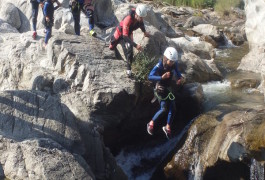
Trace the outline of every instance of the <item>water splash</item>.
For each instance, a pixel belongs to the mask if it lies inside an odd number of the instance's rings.
[[[225,80],[223,81],[216,81],[207,83],[202,85],[205,99],[203,104],[204,108],[205,111],[209,110],[215,106],[216,105],[221,103],[225,103],[230,101],[232,96],[231,91],[231,82]]]
[[[263,165],[254,159],[251,159],[250,174],[250,180],[264,180],[264,165]]]
[[[123,170],[128,177],[129,180],[143,180],[150,179],[150,178],[155,170],[157,165],[159,165],[162,161],[175,146],[179,141],[188,129],[195,118],[191,120],[189,124],[185,126],[185,127],[179,135],[165,142],[154,147],[141,149],[142,150],[134,150],[127,152],[129,151],[122,150],[120,154],[115,157],[116,160],[118,164]],[[150,161],[151,167],[149,168],[148,169],[142,165],[143,161],[146,162],[146,161]],[[141,167],[143,170],[143,166],[144,168],[144,173],[138,174],[135,173],[134,170],[136,168],[140,169]]]
[[[197,138],[195,139],[195,143],[194,150],[197,151],[193,154],[192,158],[192,162],[190,166],[188,180],[199,180],[203,179],[203,167],[201,163],[198,150],[199,144],[199,138]]]
[[[239,46],[234,45],[231,40],[230,41],[224,33],[224,37],[225,45],[219,47],[222,48],[234,48]]]
[[[228,58],[229,57],[231,53],[227,51],[226,51],[223,49],[221,49],[215,48],[215,52],[217,57]]]

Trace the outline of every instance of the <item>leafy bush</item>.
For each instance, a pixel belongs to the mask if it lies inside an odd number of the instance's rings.
[[[147,80],[150,72],[154,66],[158,61],[157,62],[157,58],[152,58],[152,59],[148,57],[149,56],[142,52],[140,52],[133,58],[135,59],[133,65],[132,63],[133,72],[135,72],[135,77],[136,81],[142,82]]]

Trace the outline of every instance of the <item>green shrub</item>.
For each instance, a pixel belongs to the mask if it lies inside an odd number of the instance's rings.
[[[231,7],[238,7],[243,8],[244,6],[244,1],[242,0],[153,0],[154,2],[159,3],[164,3],[176,6],[187,6],[195,8],[209,8],[213,7],[219,11],[222,12],[229,10],[230,10]]]
[[[217,0],[163,0],[163,1],[172,5],[179,6],[189,6],[195,8],[201,8],[214,7],[214,5],[216,1]]]
[[[215,11],[219,12],[220,13],[225,16],[229,15],[231,11],[231,7],[236,7],[241,6],[239,5],[243,2],[240,0],[217,0],[217,1],[214,7]]]
[[[133,58],[135,59],[133,65],[132,63],[133,72],[135,73],[135,77],[136,81],[141,82],[146,81],[150,72],[154,66],[158,61],[157,62],[157,58],[152,58],[152,59],[148,57],[149,56],[142,52],[140,52]]]

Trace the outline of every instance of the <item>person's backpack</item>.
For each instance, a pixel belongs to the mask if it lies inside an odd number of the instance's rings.
[[[70,7],[72,12],[79,12],[81,8],[80,5],[80,3],[76,0],[71,0],[69,3],[69,7]]]

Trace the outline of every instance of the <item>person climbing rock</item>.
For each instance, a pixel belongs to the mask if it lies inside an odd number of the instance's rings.
[[[37,34],[37,20],[39,8],[40,5],[42,9],[43,8],[44,2],[43,2],[44,0],[30,0],[32,7],[32,23],[33,31],[34,31],[32,36],[34,40],[35,38],[36,40]]]
[[[82,10],[87,17],[88,17],[89,33],[92,36],[96,36],[96,33],[94,29],[94,8],[92,2],[92,0],[71,0],[69,6],[73,15],[74,21],[74,27],[76,35],[80,35],[80,27],[81,29],[80,22],[80,18],[81,12]]]
[[[167,122],[166,126],[163,126],[162,129],[166,135],[168,139],[171,137],[171,130],[170,126],[171,122],[174,117],[176,109],[175,104],[175,98],[173,94],[171,88],[171,84],[174,76],[175,77],[176,77],[178,85],[183,84],[185,81],[184,77],[181,74],[178,70],[178,53],[176,49],[172,47],[168,47],[164,52],[162,61],[160,59],[157,65],[152,69],[149,75],[148,79],[151,81],[156,82],[155,88],[154,91],[155,98],[157,98],[160,104],[160,108],[157,112],[153,117],[151,121],[147,124],[147,132],[151,135],[153,135],[153,132],[155,123],[162,115],[168,111]]]
[[[135,47],[138,51],[142,51],[142,47],[140,44],[136,44],[133,40],[133,31],[138,29],[139,28],[141,29],[144,34],[145,37],[149,37],[150,35],[146,30],[144,25],[143,18],[147,16],[147,9],[145,5],[138,5],[136,9],[134,8],[130,10],[129,15],[126,16],[119,24],[116,28],[115,32],[114,33],[111,37],[110,42],[109,49],[117,51],[116,46],[120,43],[127,61],[127,72],[128,77],[131,77],[132,72],[131,71],[131,65],[133,58],[133,47]]]
[[[58,9],[61,5],[57,0],[46,0],[44,4],[43,12],[45,20],[45,24],[46,34],[44,42],[44,47],[46,47],[48,43],[49,38],[50,39],[52,32],[52,28],[54,21],[54,10]],[[56,5],[58,6],[54,7],[54,3],[58,4]]]

